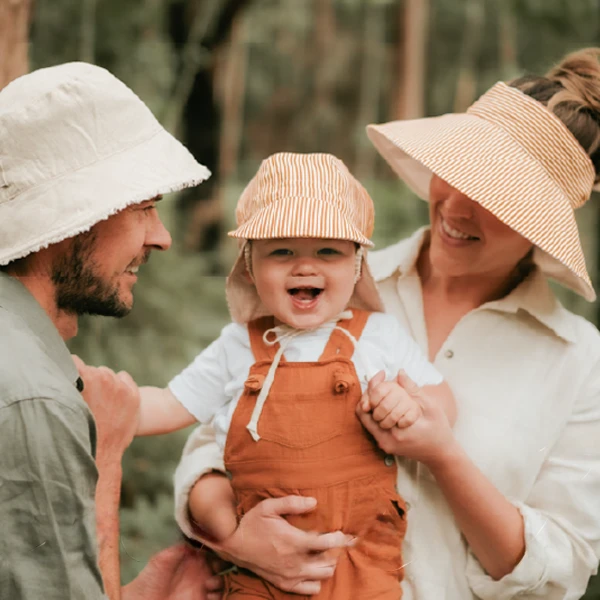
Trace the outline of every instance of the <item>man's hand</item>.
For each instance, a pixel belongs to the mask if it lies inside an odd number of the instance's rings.
[[[315,499],[299,496],[287,496],[282,498],[263,500],[245,515],[233,535],[221,544],[212,544],[213,549],[225,559],[240,567],[247,568],[284,591],[308,595],[317,594],[321,588],[321,581],[330,578],[334,573],[341,549],[353,545],[354,539],[339,531],[323,534],[303,531],[289,524],[282,516],[289,514],[302,514],[315,508]]]
[[[99,461],[108,453],[113,458],[120,461],[125,450],[132,441],[138,426],[140,402],[140,396],[138,387],[129,374],[125,372],[115,373],[107,367],[88,367],[77,355],[71,355],[83,381],[84,385],[82,396],[90,408],[96,421],[98,440],[97,444]]]
[[[139,576],[122,589],[122,600],[217,600],[221,599],[222,583],[221,578],[214,575],[209,565],[205,551],[193,549],[184,544],[179,544],[168,548],[154,555]]]
[[[99,474],[95,498],[97,530],[99,550],[99,564],[102,574],[107,595],[112,600],[120,598],[119,531],[119,504],[122,474],[121,461],[125,450],[130,444],[137,429],[140,401],[138,388],[127,373],[116,374],[111,370],[105,367],[96,368],[87,366],[76,356],[72,356],[84,384],[82,395],[89,406],[95,418],[97,436],[96,453],[95,459]]]
[[[362,411],[370,412],[373,419],[381,429],[387,430],[397,427],[402,429],[412,426],[422,414],[421,405],[396,381],[385,381],[385,373],[381,370],[369,381],[368,388],[362,399]]]

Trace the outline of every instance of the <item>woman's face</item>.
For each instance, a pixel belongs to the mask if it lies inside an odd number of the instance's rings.
[[[509,278],[517,264],[531,249],[532,243],[506,225],[484,208],[435,175],[433,175],[430,186],[430,203],[431,239],[429,253],[430,262],[435,271],[450,277],[460,277],[476,275],[489,275],[495,279],[505,277]]]

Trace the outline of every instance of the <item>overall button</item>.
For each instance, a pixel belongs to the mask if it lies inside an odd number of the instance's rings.
[[[395,460],[393,455],[386,455],[384,459],[384,464],[389,467],[394,465],[395,464]]]
[[[226,470],[225,473],[226,477],[230,480],[232,480],[233,476],[231,472],[228,470]]]
[[[453,357],[454,356],[454,352],[451,350],[449,349],[445,351],[445,357],[449,359]]]

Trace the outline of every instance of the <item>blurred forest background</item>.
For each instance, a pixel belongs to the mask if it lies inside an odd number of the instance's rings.
[[[163,385],[215,337],[228,319],[224,295],[224,277],[237,249],[225,234],[232,226],[235,200],[263,157],[280,150],[331,152],[342,158],[372,193],[377,212],[375,240],[378,248],[395,241],[427,221],[426,204],[414,199],[373,150],[364,133],[367,123],[464,110],[477,96],[499,79],[507,80],[525,72],[543,73],[566,52],[587,46],[600,46],[600,2],[594,0],[0,0],[0,87],[25,70],[79,59],[105,66],[130,85],[214,175],[206,184],[160,204],[161,213],[174,238],[173,250],[154,256],[141,273],[132,314],[119,322],[104,318],[84,320],[71,348],[89,362],[128,370],[139,383]],[[130,581],[152,553],[179,538],[173,518],[172,476],[188,431],[167,436],[136,440],[125,457],[122,507],[122,548],[123,580]],[[596,197],[578,212],[592,279],[600,282],[600,200]],[[561,291],[564,304],[598,324],[600,307]],[[585,598],[600,600],[600,583],[595,579]]]

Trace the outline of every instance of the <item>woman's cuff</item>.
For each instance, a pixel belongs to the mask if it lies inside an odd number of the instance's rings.
[[[487,574],[473,553],[469,548],[467,561],[466,576],[470,586],[474,593],[483,600],[508,600],[531,593],[540,598],[543,597],[549,600],[554,596],[541,593],[549,581],[549,556],[547,550],[548,539],[543,530],[550,525],[548,518],[520,502],[513,502],[523,516],[525,533],[525,553],[512,572],[506,575],[499,580],[495,580]],[[571,551],[564,556],[565,562],[570,562]],[[564,591],[555,598],[563,598]]]

